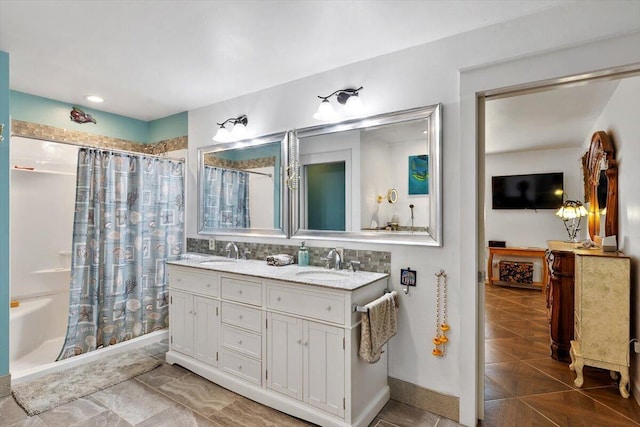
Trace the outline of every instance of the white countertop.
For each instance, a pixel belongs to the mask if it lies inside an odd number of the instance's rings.
[[[212,255],[187,253],[183,255],[181,259],[166,262],[171,265],[195,268],[220,272],[240,274],[257,277],[314,286],[351,291],[367,285],[381,279],[389,277],[389,274],[363,271],[351,272],[347,270],[336,271],[314,266],[303,267],[296,264],[281,267],[267,265],[266,261],[252,260],[236,260]]]

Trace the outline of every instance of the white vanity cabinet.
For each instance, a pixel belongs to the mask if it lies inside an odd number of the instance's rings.
[[[345,407],[345,348],[344,329],[338,327],[269,312],[267,318],[267,342],[268,354],[267,387],[278,392],[302,401],[335,415],[343,418]]]
[[[353,305],[363,305],[381,296],[387,287],[388,276],[375,273],[359,272],[349,277],[357,284],[319,285],[295,281],[298,266],[267,268],[264,263],[246,261],[232,264],[227,272],[223,266],[209,269],[188,266],[188,262],[169,262],[169,280],[172,303],[170,307],[170,349],[166,356],[167,363],[180,365],[222,386],[246,397],[281,411],[322,426],[368,426],[389,399],[389,388],[387,382],[387,353],[375,364],[366,363],[358,357],[361,313],[353,312]],[[190,311],[196,313],[193,318],[198,319],[202,310],[213,314],[213,307],[217,316],[208,318],[205,323],[190,318]],[[254,274],[237,273],[241,266]],[[291,271],[291,279],[281,277]],[[205,309],[205,302],[213,304]]]
[[[217,366],[219,302],[217,296],[216,278],[197,272],[172,267],[170,271],[171,276],[170,281],[175,285],[170,287],[170,343],[171,349],[192,357],[203,362]]]

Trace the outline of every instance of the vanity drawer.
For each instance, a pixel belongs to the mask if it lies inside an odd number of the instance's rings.
[[[262,346],[261,339],[261,335],[253,333],[224,324],[223,323],[221,331],[221,338],[222,346],[235,351],[239,353],[259,359],[261,358],[261,350]]]
[[[256,282],[245,280],[240,280],[227,277],[222,277],[221,282],[221,290],[222,298],[229,300],[260,306],[262,305],[262,285],[260,282]]]
[[[261,334],[262,328],[262,314],[261,310],[249,307],[239,305],[227,302],[222,302],[222,322],[231,325],[251,330]]]
[[[221,353],[222,357],[220,364],[220,368],[224,371],[231,373],[261,386],[261,362],[257,360],[223,349]]]
[[[169,269],[169,286],[174,289],[179,289],[208,296],[217,296],[217,280],[218,276],[214,273],[208,272],[193,271],[190,269],[177,268],[171,266]]]
[[[324,293],[306,289],[299,289],[271,284],[267,286],[267,307],[271,309],[336,323],[343,324],[345,320],[344,295]]]

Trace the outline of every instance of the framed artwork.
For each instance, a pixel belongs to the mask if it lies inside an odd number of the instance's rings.
[[[429,170],[428,155],[415,155],[407,157],[409,165],[408,170],[408,195],[424,195],[429,194],[428,190],[429,186]]]

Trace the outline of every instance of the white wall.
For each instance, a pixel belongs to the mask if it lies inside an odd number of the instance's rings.
[[[631,311],[632,315],[631,336],[640,339],[640,187],[640,76],[623,80],[614,93],[593,128],[590,134],[585,137],[584,150],[589,146],[592,133],[603,130],[609,134],[615,147],[618,164],[619,183],[618,188],[619,207],[618,246],[621,251],[631,257],[632,267],[631,298]],[[634,354],[631,350],[630,354],[632,381],[635,387],[633,393],[636,400],[640,403],[640,355]]]
[[[640,61],[637,45],[640,40],[639,25],[636,18],[640,10],[640,4],[633,2],[616,3],[616,7],[598,2],[556,8],[503,25],[494,26],[354,64],[189,112],[189,161],[188,206],[197,206],[195,183],[199,141],[209,141],[220,118],[242,112],[251,118],[250,132],[256,136],[315,125],[312,115],[317,107],[317,95],[353,85],[364,85],[361,96],[369,115],[439,103],[443,103],[443,238],[444,244],[442,248],[341,243],[349,249],[372,249],[392,252],[390,287],[400,291],[398,280],[400,268],[410,266],[418,271],[418,284],[408,295],[401,294],[398,334],[390,342],[389,375],[460,399],[460,423],[475,426],[477,405],[476,382],[479,368],[477,364],[477,333],[478,297],[476,280],[478,271],[477,218],[477,162],[475,93],[480,89],[485,90],[621,65]],[[434,274],[443,268],[448,274],[450,339],[445,359],[431,356],[433,331],[427,325],[433,325],[435,318]],[[508,65],[496,75],[486,74],[484,69],[460,82],[460,72],[482,64],[498,63]],[[187,235],[196,238],[197,211],[189,209]],[[582,46],[585,42],[631,31],[631,35]],[[546,57],[526,57],[537,52],[552,52]],[[274,239],[263,238],[250,240],[271,243],[283,242]],[[566,46],[573,47],[558,54],[553,51]],[[320,242],[320,246],[328,246],[336,242]],[[250,239],[238,237],[239,242]]]
[[[252,228],[273,229],[274,225],[274,180],[276,175],[274,173],[274,166],[268,166],[270,167],[254,168],[250,170],[273,175],[271,177],[263,175],[249,174],[249,209]]]
[[[555,210],[548,209],[534,210],[493,210],[491,204],[491,176],[528,174],[551,172],[564,172],[564,190],[569,199],[576,200],[584,200],[583,194],[581,164],[580,159],[583,153],[582,147],[547,150],[524,151],[494,154],[487,155],[485,159],[485,192],[486,196],[485,215],[485,240],[505,240],[508,246],[533,247],[547,248],[546,240],[566,240],[568,236],[562,221],[555,214]],[[587,231],[586,221],[581,224],[579,238],[586,238]],[[581,139],[578,134],[576,138]]]

